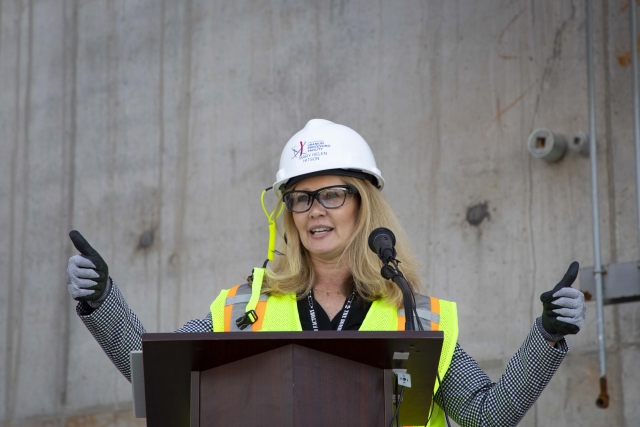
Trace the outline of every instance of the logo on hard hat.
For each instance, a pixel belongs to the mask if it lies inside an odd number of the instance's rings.
[[[299,144],[300,145],[296,144],[291,148],[294,154],[292,159],[300,159],[303,163],[310,162],[320,160],[321,157],[329,155],[327,151],[331,146],[322,140],[316,140],[314,141],[308,141],[306,142],[300,141]]]
[[[306,144],[306,142],[300,141],[299,144],[299,150],[297,147],[293,147],[292,150],[294,153],[293,157],[291,158],[293,159],[297,157],[301,157],[303,155],[303,151],[304,147]]]

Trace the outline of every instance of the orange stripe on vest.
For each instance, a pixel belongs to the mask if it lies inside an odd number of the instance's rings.
[[[398,315],[398,321],[397,330],[399,331],[403,331],[405,330],[405,326],[406,318],[407,317]],[[403,306],[399,309],[404,309],[404,306]]]
[[[225,305],[224,310],[224,332],[231,332],[231,320],[232,315],[233,305]],[[240,285],[237,285],[231,288],[230,288],[227,294],[227,298],[235,296],[238,289]]]
[[[435,314],[440,314],[440,304],[439,299],[432,297],[430,297],[431,303],[431,311]],[[437,323],[432,321],[431,324],[431,331],[435,331],[439,330],[439,323]]]
[[[255,311],[258,317],[255,323],[252,324],[252,332],[254,332],[261,331],[264,319],[264,317],[266,309],[267,301],[258,301]]]

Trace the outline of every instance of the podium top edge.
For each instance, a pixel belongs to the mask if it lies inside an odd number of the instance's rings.
[[[181,333],[172,332],[166,333],[148,333],[142,334],[142,342],[149,342],[176,341],[198,341],[237,340],[256,339],[261,340],[284,339],[321,340],[334,339],[338,340],[353,339],[361,340],[372,339],[444,339],[444,331],[325,331],[298,331],[296,332],[261,332],[257,333],[235,332],[213,333],[215,332]]]

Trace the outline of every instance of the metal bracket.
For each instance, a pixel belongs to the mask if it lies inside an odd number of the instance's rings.
[[[612,264],[604,267],[603,276],[603,288],[604,295],[603,302],[605,305],[636,301],[640,301],[640,262],[628,262],[626,263]],[[580,270],[580,289],[585,295],[586,301],[595,300],[595,288],[594,267],[587,267]]]

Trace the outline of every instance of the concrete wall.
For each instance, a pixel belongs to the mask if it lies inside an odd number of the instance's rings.
[[[66,233],[78,228],[106,259],[112,275],[149,331],[172,331],[191,318],[206,316],[209,303],[219,290],[241,281],[266,256],[267,228],[258,200],[260,191],[273,182],[283,144],[312,117],[326,118],[355,128],[370,143],[387,183],[384,191],[413,237],[428,293],[459,302],[462,345],[496,381],[542,309],[537,296],[557,283],[572,259],[593,266],[589,158],[571,154],[554,166],[531,159],[524,146],[531,130],[541,126],[567,134],[588,130],[584,3],[580,1],[471,0],[443,1],[245,1],[1,0],[0,9],[0,424],[8,426],[136,425],[130,414],[130,388],[77,318],[66,288],[65,267],[73,250]],[[603,263],[638,260],[627,1],[595,1],[597,130]],[[572,350],[539,400],[522,422],[522,426],[635,426],[640,416],[640,345],[639,303],[605,307],[610,408],[597,410],[598,380],[595,306],[589,302],[585,330],[568,340]],[[486,201],[490,217],[474,227],[465,220],[468,208]],[[143,249],[138,240],[144,232],[153,232],[153,245]]]

